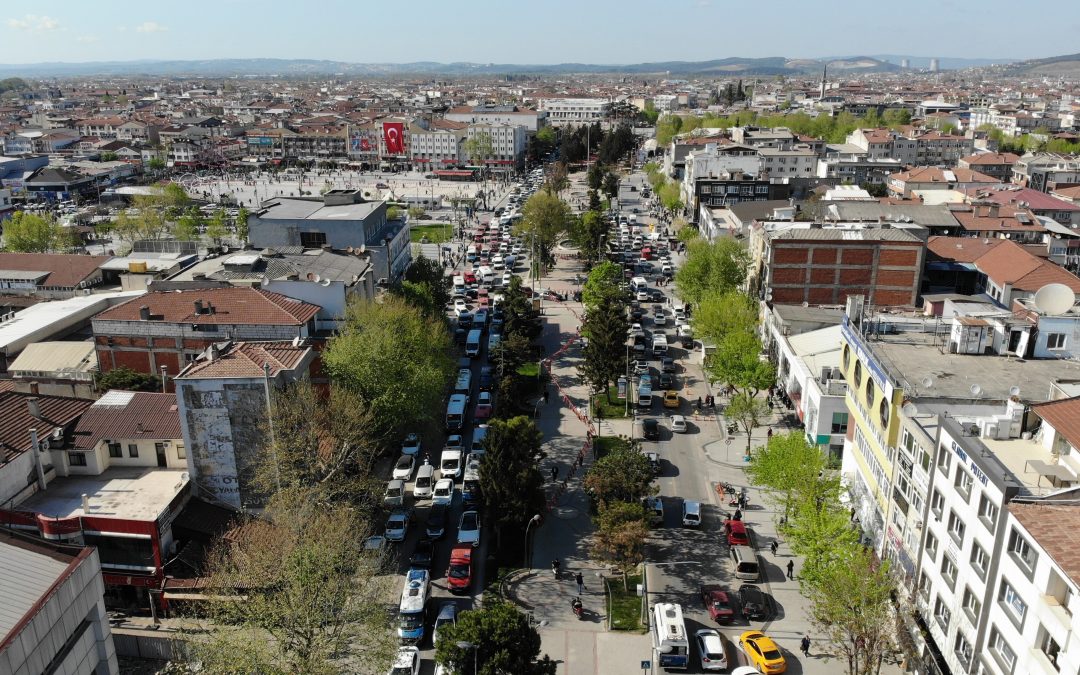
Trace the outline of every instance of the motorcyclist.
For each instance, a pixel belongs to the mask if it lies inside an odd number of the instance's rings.
[[[560,572],[561,564],[558,559],[554,559],[551,563],[551,568],[553,572],[553,575],[557,578]]]
[[[572,601],[571,605],[574,613],[579,616],[582,614],[583,607],[583,603],[579,597],[575,597]]]

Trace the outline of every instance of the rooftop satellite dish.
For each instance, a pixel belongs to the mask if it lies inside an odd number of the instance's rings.
[[[320,282],[322,279],[320,275],[316,274],[314,274],[312,279],[311,280],[316,283]]]
[[[915,417],[918,413],[918,409],[916,405],[910,402],[907,402],[902,406],[901,411],[904,417],[911,418]]]
[[[806,301],[804,301],[801,303],[803,308],[807,308],[809,305],[810,304]]]
[[[349,254],[353,254],[354,252],[354,248],[351,246],[350,245],[347,249],[347,253]]]
[[[982,392],[982,387],[978,384],[972,384],[969,389],[971,394],[976,397],[980,396]]]
[[[358,249],[359,254],[362,254],[366,252],[366,245],[362,244]]]
[[[320,282],[322,287],[327,287],[331,284],[331,280],[329,279],[324,279]]]
[[[921,383],[924,387],[929,388],[933,386],[933,379],[930,377],[924,377],[921,381]]]
[[[1019,386],[1013,385],[1009,390],[1010,397],[1011,396],[1017,396],[1019,395],[1021,390]]]
[[[1072,308],[1076,300],[1074,292],[1066,285],[1059,283],[1052,283],[1044,286],[1037,291],[1033,299],[1036,309],[1048,315],[1060,315]]]

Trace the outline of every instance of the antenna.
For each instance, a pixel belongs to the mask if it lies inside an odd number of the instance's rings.
[[[1060,315],[1070,310],[1076,302],[1075,294],[1072,289],[1062,283],[1051,283],[1040,288],[1036,293],[1033,299],[1036,309],[1047,315]]]

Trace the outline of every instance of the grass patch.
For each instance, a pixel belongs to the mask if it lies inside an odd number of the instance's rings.
[[[628,449],[630,446],[630,440],[624,436],[602,436],[594,439],[595,457],[600,458],[613,451],[619,449]]]
[[[539,373],[539,363],[536,361],[532,361],[522,364],[516,371],[518,375],[529,378],[538,379]]]
[[[607,397],[603,393],[594,396],[593,401],[593,416],[603,419],[622,418],[629,417],[626,413],[627,407],[625,399],[618,399],[618,390],[617,385],[609,388]]]
[[[611,630],[643,632],[643,627],[640,621],[643,598],[637,595],[637,586],[642,580],[641,574],[632,574],[627,576],[627,586],[629,590],[625,590],[621,576],[606,578],[605,583],[610,605],[610,626]]]
[[[423,237],[427,237],[430,243],[444,243],[450,240],[452,232],[452,227],[446,224],[437,223],[433,224],[417,225],[410,226],[410,240],[414,243],[420,243]]]

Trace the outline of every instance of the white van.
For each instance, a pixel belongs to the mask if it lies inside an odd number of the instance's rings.
[[[647,289],[648,284],[647,280],[643,277],[633,277],[630,282],[631,288],[632,291],[636,292]]]
[[[465,347],[465,355],[471,358],[480,357],[481,345],[482,330],[478,329],[471,329],[467,335]]]
[[[653,334],[652,349],[654,353],[667,353],[668,349],[668,342],[665,334],[657,332]]]
[[[472,373],[470,369],[466,368],[463,368],[459,370],[457,379],[455,385],[454,393],[459,393],[467,395],[471,394],[471,383]],[[479,336],[477,336],[477,342],[479,342]],[[473,332],[480,332],[474,330]]]
[[[500,270],[504,269],[504,258],[500,255],[496,254],[491,260],[492,266],[494,270]]]
[[[458,275],[453,277],[453,293],[455,294],[464,295],[466,291],[465,281],[463,276]]]
[[[488,266],[482,266],[476,269],[476,277],[483,282],[482,283],[486,285],[491,283],[494,279],[494,272],[492,268]]]
[[[417,499],[425,499],[431,497],[434,480],[434,475],[435,469],[430,463],[426,462],[421,466],[417,472],[413,488],[413,496]]]
[[[651,387],[647,386],[638,387],[638,399],[637,404],[639,408],[651,408],[653,395]]]
[[[462,462],[462,452],[458,450],[444,450],[441,455],[440,462],[440,477],[455,479],[459,478],[463,469]]]

